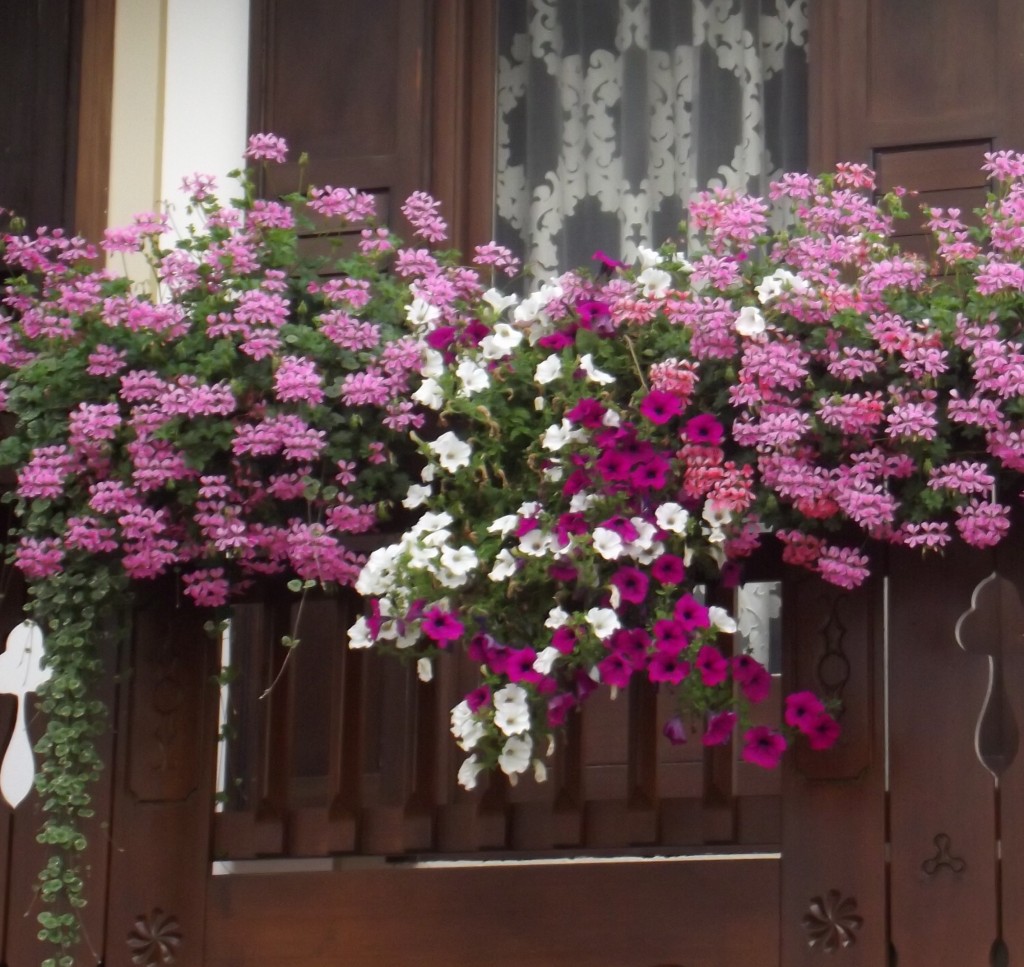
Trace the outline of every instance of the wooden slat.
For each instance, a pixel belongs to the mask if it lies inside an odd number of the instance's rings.
[[[988,680],[987,659],[961,651],[953,635],[957,621],[969,606],[974,585],[992,569],[991,559],[979,551],[961,546],[928,560],[913,552],[894,553],[890,582],[890,794],[892,939],[902,967],[960,967],[968,963],[986,963],[997,932],[995,830],[994,782],[975,752],[975,725],[984,703]],[[924,864],[942,858],[948,842],[948,854],[964,863],[963,871],[940,865],[933,869]]]
[[[1011,720],[1003,725],[1001,738],[1008,753],[999,776],[999,835],[1001,846],[999,909],[1001,913],[1001,931],[1003,940],[1014,957],[1024,949],[1024,921],[1018,913],[1024,906],[1024,764],[1020,741],[1024,728],[1024,637],[1022,633],[1020,607],[1024,593],[1024,548],[1019,538],[1012,534],[997,550],[995,556],[998,573],[1011,581],[1016,591],[1017,599],[1008,612],[994,616],[1001,639],[1002,682],[992,682],[996,689],[1005,690],[1006,707],[1002,711]]]
[[[125,650],[122,678],[117,714],[127,741],[118,743],[106,922],[109,939],[103,962],[111,967],[132,967],[134,952],[127,942],[133,932],[144,941],[166,917],[172,917],[179,940],[176,963],[185,967],[202,963],[205,891],[210,865],[209,851],[218,693],[215,683],[217,647],[203,627],[208,615],[186,605],[175,608],[173,590],[164,583],[148,602],[136,610],[131,648]]]
[[[886,833],[883,706],[882,581],[876,577],[856,592],[845,593],[805,574],[784,582],[783,626],[787,657],[787,690],[832,691],[843,703],[843,734],[835,748],[823,753],[801,748],[792,751],[784,764],[783,787],[781,933],[782,962],[789,967],[821,964],[828,941],[838,942],[843,963],[863,967],[880,967],[888,962],[885,837]],[[850,928],[853,944],[842,950],[842,935],[830,929],[825,905],[837,900],[854,904],[847,916],[861,918],[858,926],[846,918],[839,918],[840,925]]]
[[[769,860],[597,863],[584,865],[482,867],[463,869],[351,871],[347,872],[213,877],[207,909],[206,967],[318,967],[328,961],[359,967],[378,967],[383,964],[450,967],[454,964],[486,963],[491,967],[649,967],[684,964],[688,967],[778,967],[777,861]]]

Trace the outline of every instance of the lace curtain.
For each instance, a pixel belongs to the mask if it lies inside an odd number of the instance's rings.
[[[806,165],[807,0],[500,0],[499,26],[497,232],[499,240],[525,255],[529,265],[542,275],[588,262],[597,248],[630,261],[639,245],[655,245],[676,234],[690,193],[714,185],[762,191],[770,178],[784,170],[802,170]]]

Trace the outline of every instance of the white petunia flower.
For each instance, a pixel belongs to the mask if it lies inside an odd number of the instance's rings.
[[[517,735],[527,730],[530,724],[527,691],[517,684],[511,683],[494,692],[493,703],[495,709],[494,724],[502,733],[508,736]]]
[[[444,357],[439,351],[427,348],[424,352],[424,361],[420,369],[420,373],[424,378],[435,379],[443,374],[445,369]]]
[[[421,516],[412,529],[414,534],[418,535],[435,531],[448,527],[454,522],[454,518],[446,512],[426,512]]]
[[[435,563],[439,556],[439,550],[437,546],[421,545],[417,545],[409,549],[408,567],[415,569],[433,572],[435,569]]]
[[[434,378],[427,378],[422,382],[420,386],[412,395],[413,400],[430,409],[439,410],[444,404],[444,393],[439,383]]]
[[[520,538],[519,549],[523,554],[534,557],[541,557],[547,555],[552,548],[553,541],[551,535],[539,529],[535,529],[526,533]]]
[[[766,321],[758,308],[751,306],[745,306],[740,311],[735,322],[734,327],[738,334],[745,337],[755,337],[764,333],[766,328]]]
[[[360,649],[372,647],[375,643],[370,631],[368,622],[365,616],[361,616],[356,621],[349,629],[348,633],[349,641],[349,647],[353,649]]]
[[[469,465],[472,452],[470,445],[461,440],[451,431],[448,431],[432,443],[427,446],[437,457],[442,468],[449,472],[453,472]]]
[[[593,533],[593,545],[596,552],[606,560],[615,560],[623,554],[624,548],[623,539],[619,533],[608,528],[596,527]]]
[[[432,324],[440,318],[441,310],[420,297],[416,297],[406,309],[407,320],[416,328],[433,328]]]
[[[433,668],[431,660],[425,657],[418,659],[416,667],[419,680],[426,683],[431,681],[433,677]]]
[[[545,621],[545,627],[553,630],[564,626],[568,621],[570,617],[569,613],[559,606],[551,608]]]
[[[467,701],[463,700],[451,710],[451,731],[459,746],[465,751],[471,751],[486,734],[486,729],[480,718],[473,713]]]
[[[512,351],[523,339],[522,333],[507,323],[497,323],[491,333],[482,340],[480,345],[481,353],[486,359],[501,359],[509,355]]]
[[[560,357],[556,355],[550,355],[537,366],[534,375],[534,379],[538,384],[545,385],[557,378],[562,373],[562,361]]]
[[[586,354],[580,358],[579,365],[590,381],[605,385],[615,382],[615,377],[596,368],[593,362],[591,354]]]
[[[459,364],[456,370],[456,374],[462,383],[461,396],[469,396],[487,389],[490,385],[490,377],[487,370],[471,359],[463,359]]]
[[[410,484],[406,495],[401,504],[408,509],[413,509],[421,506],[427,502],[433,493],[433,487],[417,484]]]
[[[444,547],[441,551],[441,565],[453,574],[458,575],[466,575],[478,566],[479,560],[476,553],[472,547],[466,545],[458,548]]]
[[[499,316],[506,309],[517,304],[519,300],[515,294],[504,295],[498,290],[494,288],[490,288],[483,293],[482,300],[492,307]]]
[[[516,560],[508,549],[503,549],[495,556],[495,562],[488,576],[493,581],[497,582],[506,580],[511,577],[516,573],[517,567]]]
[[[661,269],[652,267],[646,269],[637,276],[637,281],[642,287],[642,292],[645,297],[652,298],[664,298],[671,287],[672,278],[669,273]]]
[[[560,656],[561,652],[553,646],[548,646],[539,653],[533,664],[533,669],[541,675],[549,675],[551,671],[554,661]]]
[[[779,268],[764,278],[755,288],[761,305],[767,305],[788,289],[798,293],[806,292],[808,285],[804,279],[784,268]]]
[[[420,539],[423,546],[426,547],[440,548],[446,545],[451,536],[451,531],[446,528],[441,528],[423,534]]]
[[[610,637],[620,626],[619,618],[615,611],[609,608],[601,608],[595,607],[588,610],[585,617],[599,639],[604,640]]]
[[[719,606],[711,606],[708,610],[708,615],[710,623],[722,633],[733,634],[737,631],[737,623],[725,609]]]
[[[721,528],[731,520],[733,513],[727,506],[714,502],[708,502],[704,507],[702,515],[704,520],[713,528]]]
[[[568,419],[563,418],[560,424],[549,426],[545,432],[541,442],[546,450],[557,451],[580,437],[581,433]]]
[[[655,517],[659,526],[664,530],[679,534],[684,534],[689,518],[689,513],[680,504],[673,502],[666,502],[657,509]]]
[[[478,756],[474,755],[466,759],[460,767],[458,774],[458,782],[465,790],[471,790],[476,787],[478,775],[484,768],[483,763],[479,761]]]
[[[402,549],[399,544],[391,544],[373,551],[360,573],[355,586],[358,593],[364,596],[378,596],[391,590],[394,582],[395,572]]]
[[[498,758],[499,767],[506,775],[513,776],[525,772],[529,766],[532,754],[533,744],[532,739],[528,736],[513,736],[507,740]]]
[[[487,533],[499,533],[504,536],[511,532],[515,527],[519,519],[517,515],[513,514],[509,514],[496,519],[487,528]]]
[[[638,252],[638,263],[641,270],[653,268],[660,264],[663,260],[661,255],[656,250],[640,245],[637,250]]]

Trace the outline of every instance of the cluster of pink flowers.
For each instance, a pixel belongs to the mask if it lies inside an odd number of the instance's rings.
[[[871,572],[870,541],[939,550],[956,537],[989,548],[1006,535],[1024,464],[1024,346],[1017,321],[1024,306],[1024,157],[1002,153],[989,156],[987,170],[1000,181],[983,217],[983,238],[967,231],[956,211],[927,213],[938,240],[937,265],[898,250],[888,239],[907,193],[897,191],[876,202],[873,172],[861,165],[842,165],[828,179],[789,174],[773,186],[768,201],[720,190],[697,196],[689,212],[698,251],[643,250],[634,270],[598,253],[602,276],[568,273],[521,300],[491,291],[473,325],[452,324],[431,286],[416,286],[424,303],[410,316],[437,354],[418,399],[463,421],[423,446],[429,469],[406,500],[426,513],[398,542],[369,559],[358,587],[374,598],[371,614],[352,629],[352,643],[416,655],[426,677],[435,654],[463,646],[480,668],[483,682],[453,713],[452,728],[468,757],[459,778],[470,787],[481,769],[542,772],[542,739],[596,687],[624,688],[638,675],[677,691],[681,708],[664,729],[673,742],[686,737],[686,713],[703,712],[702,741],[726,742],[745,717],[740,704],[762,699],[767,675],[749,654],[729,654],[718,639],[733,623],[695,597],[695,585],[724,586],[770,531],[783,544],[783,559],[845,589],[860,586]],[[784,726],[817,749],[833,744],[839,732],[832,710],[805,692],[787,699]],[[782,730],[761,726],[743,730],[743,758],[769,767],[789,741]],[[432,273],[434,254],[422,249],[397,262],[405,277]],[[786,209],[791,227],[775,235],[770,202]]]
[[[136,580],[181,573],[185,593],[202,606],[221,606],[248,575],[283,573],[327,584],[352,584],[364,559],[347,546],[347,536],[376,528],[379,511],[401,490],[409,430],[422,426],[423,414],[409,397],[418,384],[425,346],[404,324],[405,307],[416,297],[411,287],[386,283],[389,256],[408,261],[411,253],[386,228],[366,227],[361,250],[322,275],[296,263],[295,238],[308,214],[364,226],[375,217],[375,198],[351,189],[313,189],[305,206],[256,199],[222,206],[209,175],[185,179],[198,229],[168,249],[160,247],[167,220],[160,214],[140,215],[131,227],[106,233],[106,252],[145,252],[165,293],[148,298],[111,270],[96,270],[94,249],[58,231],[2,238],[2,261],[15,278],[5,289],[0,314],[0,361],[4,368],[3,398],[20,423],[17,495],[26,526],[15,554],[16,564],[35,582],[57,574],[85,554]],[[424,291],[445,295],[444,312],[454,320],[463,310],[456,302],[482,289],[474,273],[428,260],[415,280]],[[445,227],[433,198],[418,192],[406,203],[405,214],[422,238],[443,242]],[[254,135],[245,156],[257,162],[283,163],[288,147],[279,136]],[[20,402],[43,370],[47,373],[46,404],[29,412]],[[483,253],[480,265],[509,268],[512,256],[497,246]]]

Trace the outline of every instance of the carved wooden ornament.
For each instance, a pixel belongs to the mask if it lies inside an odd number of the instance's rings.
[[[51,669],[44,669],[41,664],[44,651],[42,632],[36,624],[25,620],[11,632],[6,641],[6,649],[0,656],[0,693],[16,695],[18,705],[14,729],[0,768],[0,793],[12,808],[16,808],[25,798],[33,786],[35,767],[31,741],[27,730],[26,715],[27,696],[50,678]]]

